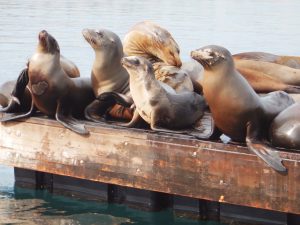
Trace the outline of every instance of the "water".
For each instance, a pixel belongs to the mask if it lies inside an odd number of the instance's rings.
[[[140,21],[151,20],[161,25],[170,31],[181,48],[181,56],[184,61],[188,60],[190,51],[208,44],[217,44],[226,47],[233,53],[245,51],[264,51],[279,54],[300,55],[299,41],[300,31],[300,21],[299,16],[300,0],[285,1],[259,0],[234,0],[220,1],[206,0],[202,1],[196,0],[183,1],[167,0],[155,0],[147,1],[133,0],[117,1],[113,0],[107,1],[77,1],[73,0],[67,1],[53,0],[49,1],[27,0],[0,0],[0,83],[16,77],[34,51],[37,41],[37,35],[40,30],[45,29],[55,37],[59,42],[62,54],[76,63],[80,69],[82,76],[89,76],[94,56],[92,50],[81,35],[81,29],[86,28],[107,28],[117,33],[122,39],[131,26]],[[207,224],[173,217],[170,212],[156,213],[148,213],[132,210],[125,207],[112,205],[79,201],[38,192],[19,189],[14,189],[13,173],[11,168],[0,166],[0,223],[13,224],[132,224]]]

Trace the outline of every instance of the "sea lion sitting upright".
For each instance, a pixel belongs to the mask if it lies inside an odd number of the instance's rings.
[[[168,91],[161,86],[160,82],[155,79],[154,72],[152,65],[147,59],[139,56],[131,56],[122,58],[122,65],[128,70],[130,77],[130,89],[132,97],[136,106],[135,114],[131,123],[139,116],[143,118],[148,123],[149,123],[152,130],[163,131],[178,130],[192,127],[203,115],[206,104],[203,97],[193,92],[185,92],[177,94],[178,93]],[[177,131],[170,131],[175,132]]]
[[[273,145],[279,147],[294,149],[296,149],[300,150],[300,103],[297,103],[292,105],[280,113],[272,122],[269,131],[269,137],[272,144]]]
[[[93,101],[94,97],[91,85],[90,79],[70,78],[63,69],[60,63],[60,49],[57,41],[44,30],[40,32],[38,37],[39,41],[35,54],[30,58],[27,70],[23,70],[18,79],[17,85],[21,92],[28,86],[30,90],[32,99],[31,107],[28,113],[15,115],[15,114],[5,116],[0,120],[2,122],[30,116],[36,109],[49,116],[55,116],[56,120],[69,129],[80,134],[88,134],[88,133],[83,124],[79,123],[73,116],[77,117],[83,115],[83,110],[89,103]]]
[[[265,130],[268,129],[269,124],[274,117],[288,106],[294,103],[288,95],[280,91],[278,97],[283,96],[283,98],[278,100],[276,104],[264,104],[263,100],[258,96],[245,79],[235,68],[233,59],[230,52],[226,49],[220,46],[210,45],[191,52],[191,57],[203,65],[205,69],[204,73],[203,86],[204,97],[208,104],[212,113],[212,116],[217,127],[225,134],[234,140],[239,141],[245,141],[249,149],[273,168],[278,171],[285,172],[286,168],[282,164],[281,159],[276,150],[262,142],[262,139],[266,137]]]
[[[91,78],[93,90],[96,97],[105,92],[115,92],[126,95],[129,95],[129,76],[126,70],[121,66],[121,59],[123,56],[123,48],[122,43],[118,35],[113,32],[106,29],[84,29],[82,33],[87,42],[91,45],[95,52],[95,58],[92,69]],[[110,115],[115,118],[132,119],[132,110],[119,105],[115,105],[115,101],[109,102],[102,102],[98,100],[94,100],[85,110],[85,118],[94,121],[99,121],[108,108],[110,108]]]

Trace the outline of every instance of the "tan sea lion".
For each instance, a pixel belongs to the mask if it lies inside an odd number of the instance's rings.
[[[135,24],[126,35],[123,42],[123,46],[124,52],[126,56],[141,56],[151,61],[152,63],[157,62],[163,62],[169,65],[180,67],[182,63],[179,56],[180,52],[178,45],[172,36],[167,30],[152,22],[148,21],[146,21]]]
[[[247,60],[263,61],[266,62],[274,63],[291,67],[291,68],[300,69],[300,57],[296,56],[282,56],[268,53],[262,52],[244,52],[242,53],[234,54],[233,56],[234,60],[242,59]]]
[[[177,93],[188,91],[192,92],[194,89],[193,84],[191,79],[188,75],[186,71],[179,68],[178,67],[169,65],[163,62],[157,62],[152,64],[155,72],[155,78],[160,81],[168,85],[174,89]]]
[[[271,96],[271,102],[268,96],[265,100],[257,95],[253,89],[241,74],[235,69],[233,59],[230,52],[226,49],[220,46],[210,45],[191,52],[192,58],[196,60],[204,66],[203,90],[205,99],[209,106],[216,126],[225,134],[234,140],[239,141],[246,142],[248,148],[269,165],[277,171],[285,172],[286,168],[282,164],[281,159],[276,150],[267,145],[262,141],[267,135],[263,133],[268,127],[272,119],[283,110],[294,102],[286,93],[282,92],[275,93],[275,98]]]
[[[92,83],[94,94],[96,97],[105,92],[116,92],[122,94],[129,95],[129,76],[126,70],[121,66],[121,59],[123,56],[123,47],[120,38],[114,33],[106,29],[84,29],[82,33],[87,42],[91,45],[95,52],[95,58],[92,69],[91,76]],[[85,111],[85,117],[90,120],[95,121],[101,121],[101,116],[106,113],[106,112],[109,107],[110,115],[115,118],[132,119],[132,110],[119,105],[116,105],[114,101],[110,102],[100,102],[96,100],[88,106]]]
[[[91,102],[93,101],[94,97],[90,79],[70,78],[63,69],[60,63],[60,49],[56,40],[44,30],[39,33],[39,42],[36,51],[29,61],[27,70],[23,70],[19,77],[17,84],[20,88],[20,92],[26,88],[27,83],[31,93],[32,101],[30,110],[26,113],[4,116],[1,120],[2,122],[30,116],[36,109],[49,116],[55,116],[56,120],[69,129],[80,134],[88,134],[88,133],[83,124],[79,123],[73,116],[78,117],[83,115],[84,108]]]
[[[272,122],[269,131],[269,137],[272,144],[273,145],[279,147],[294,149],[296,149],[300,150],[300,103],[297,103],[290,106],[283,111],[277,116],[275,118]]]
[[[154,71],[151,62],[144,58],[139,56],[131,56],[122,58],[122,64],[127,70],[130,76],[130,88],[132,97],[136,106],[136,110],[133,119],[129,124],[132,125],[137,118],[139,116],[145,120],[150,126],[152,130],[159,131],[163,131],[178,130],[192,127],[203,115],[206,104],[203,97],[193,92],[185,92],[177,94],[173,89],[173,92],[167,90],[161,86],[160,82],[155,79]],[[177,131],[170,131],[175,132]]]

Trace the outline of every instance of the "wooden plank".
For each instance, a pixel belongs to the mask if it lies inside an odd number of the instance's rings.
[[[186,135],[174,135],[163,133],[147,132],[137,129],[128,129],[107,125],[96,125],[88,122],[87,128],[92,132],[89,137],[80,136],[64,128],[55,121],[43,118],[31,118],[23,122],[16,122],[4,123],[0,125],[0,163],[6,165],[96,181],[190,197],[273,210],[300,214],[300,171],[299,167],[300,153],[283,151],[279,154],[284,160],[284,164],[289,170],[287,175],[281,175],[271,169],[243,146],[198,140]]]

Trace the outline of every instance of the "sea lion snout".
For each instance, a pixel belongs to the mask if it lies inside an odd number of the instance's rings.
[[[140,65],[140,61],[139,60],[136,56],[127,56],[129,57],[124,57],[121,59],[121,63],[123,67],[128,68],[132,68],[137,66]]]
[[[45,30],[43,30],[39,32],[39,36],[38,37],[40,41],[44,41],[47,37],[48,36],[48,32]]]

